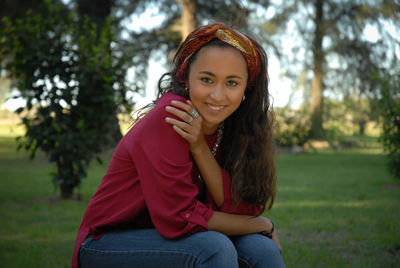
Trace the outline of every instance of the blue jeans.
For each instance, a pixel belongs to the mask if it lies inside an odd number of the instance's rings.
[[[85,268],[94,267],[98,268],[105,267],[119,268],[130,267],[166,268],[207,267],[223,268],[248,267],[285,267],[280,250],[272,240],[261,235],[257,234],[229,237],[221,233],[212,231],[196,233],[187,237],[176,239],[167,239],[163,237],[154,229],[137,229],[133,230],[112,232],[106,233],[96,240],[89,236],[82,245],[80,250],[79,259],[80,267]]]

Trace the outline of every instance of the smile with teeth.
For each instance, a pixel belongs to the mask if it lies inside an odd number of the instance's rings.
[[[211,110],[218,111],[223,109],[224,107],[225,106],[221,106],[208,104],[208,106]]]

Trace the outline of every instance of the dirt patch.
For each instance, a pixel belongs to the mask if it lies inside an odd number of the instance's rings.
[[[391,183],[383,185],[383,189],[388,190],[400,190],[400,183],[396,183],[398,182],[394,183]]]
[[[62,199],[60,197],[56,196],[53,196],[49,197],[44,197],[33,199],[32,199],[28,201],[29,205],[34,205],[42,203],[47,203],[53,205],[57,205]]]
[[[61,197],[57,196],[51,196],[49,197],[43,197],[29,200],[28,203],[30,205],[34,205],[42,203],[46,203],[52,205],[57,205],[63,200]],[[72,199],[66,199],[69,200],[78,202],[87,201],[87,198],[84,198],[80,195],[75,194]]]

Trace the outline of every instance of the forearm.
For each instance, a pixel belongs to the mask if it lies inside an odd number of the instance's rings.
[[[202,150],[199,150],[195,152],[192,152],[192,155],[200,172],[201,176],[204,181],[206,185],[208,190],[217,206],[220,207],[224,204],[224,200],[223,181],[222,178],[221,168],[213,156],[211,152],[207,146],[203,146]]]
[[[216,211],[214,211],[213,215],[208,221],[208,226],[209,230],[217,231],[223,233],[227,235],[244,235],[254,233],[258,233],[262,231],[266,231],[268,232],[272,229],[272,225],[271,221],[264,217],[260,216],[255,217],[251,216],[243,215],[230,214]]]

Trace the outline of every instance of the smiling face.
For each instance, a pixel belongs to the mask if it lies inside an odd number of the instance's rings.
[[[203,133],[208,135],[213,133],[217,130],[218,126],[238,108],[242,100],[247,84],[248,77],[247,64],[246,60],[238,50],[232,47],[205,46],[199,50],[194,60],[191,64],[188,79],[188,84],[190,99],[197,110],[203,119]]]

